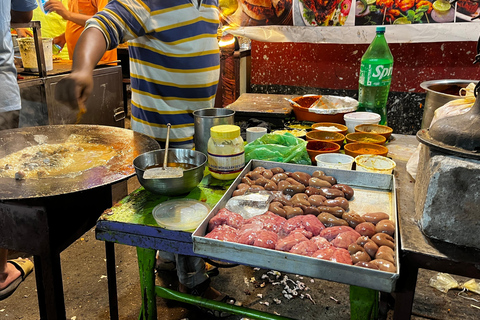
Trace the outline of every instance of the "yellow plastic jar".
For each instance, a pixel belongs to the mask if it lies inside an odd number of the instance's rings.
[[[245,165],[244,142],[240,134],[240,127],[233,125],[219,125],[211,128],[210,131],[211,135],[208,144],[208,167],[211,174],[215,179],[228,180],[235,179],[243,169]]]

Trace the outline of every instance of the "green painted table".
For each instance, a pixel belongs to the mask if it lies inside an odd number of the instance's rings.
[[[221,198],[233,181],[223,181],[212,178],[207,169],[204,177],[199,186],[186,195],[178,197],[169,197],[152,194],[142,187],[136,190],[101,215],[96,226],[96,239],[105,241],[106,252],[110,310],[111,319],[118,319],[118,306],[116,284],[114,243],[129,245],[137,247],[137,252],[141,287],[142,301],[143,301],[139,319],[157,319],[156,296],[240,315],[253,319],[277,320],[287,318],[242,307],[233,306],[182,293],[155,285],[155,275],[154,271],[156,250],[160,250],[175,253],[193,256],[201,256],[193,252],[192,236],[190,232],[168,230],[159,226],[152,215],[152,211],[156,205],[171,199],[186,198],[198,200],[205,202],[212,208]],[[378,292],[374,290],[350,286],[351,319],[370,319],[376,316],[378,308]]]

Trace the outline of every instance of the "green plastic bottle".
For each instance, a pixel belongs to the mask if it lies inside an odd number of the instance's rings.
[[[361,59],[361,63],[359,81],[359,104],[358,111],[363,111],[374,112],[381,115],[380,124],[387,125],[387,109],[386,105],[391,83],[393,67],[393,57],[384,36],[385,31],[385,27],[376,27],[376,36]]]

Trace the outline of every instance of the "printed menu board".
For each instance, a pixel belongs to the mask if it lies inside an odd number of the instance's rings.
[[[451,3],[447,0],[219,0],[222,23],[233,27],[281,25],[286,26],[361,26],[384,25],[457,23],[480,22],[480,13],[479,4],[472,0],[461,0]]]

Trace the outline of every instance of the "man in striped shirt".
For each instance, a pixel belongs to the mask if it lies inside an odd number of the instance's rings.
[[[104,49],[111,50],[121,43],[128,41],[129,50],[132,96],[131,100],[132,106],[131,123],[132,129],[164,142],[166,137],[167,123],[172,123],[170,145],[175,148],[193,148],[194,122],[193,111],[214,106],[215,95],[219,77],[219,49],[217,39],[217,31],[219,24],[217,0],[167,0],[157,1],[120,0],[111,2],[87,22],[85,35],[79,42],[83,48],[74,58],[71,79],[80,84],[82,89],[76,97],[82,103],[88,98],[92,85],[90,74],[97,62],[97,58]]]
[[[104,9],[87,21],[86,28],[79,40],[74,54],[72,73],[58,84],[56,90],[56,98],[75,107],[83,106],[93,87],[93,69],[106,50],[114,49],[119,44],[128,41],[129,50],[132,94],[132,129],[164,142],[166,137],[166,123],[172,123],[170,145],[179,148],[192,148],[194,129],[193,111],[204,108],[213,107],[219,76],[219,49],[217,39],[217,30],[219,25],[218,0],[112,0]],[[167,253],[159,252],[162,258],[175,259],[180,291],[202,296],[209,299],[240,305],[232,298],[221,293],[210,287],[204,261],[199,258],[179,255],[171,256]],[[216,317],[224,314],[216,312]]]

